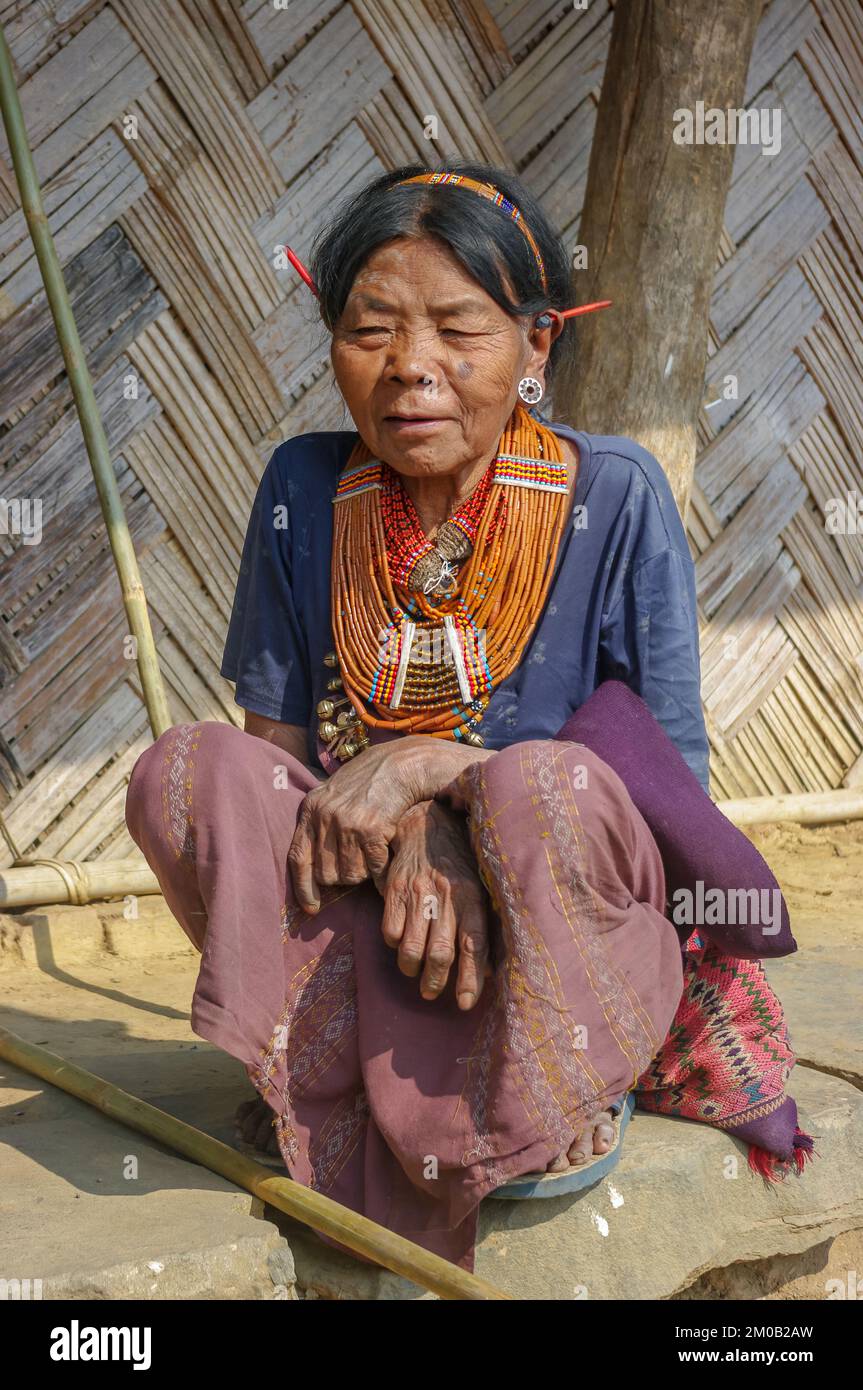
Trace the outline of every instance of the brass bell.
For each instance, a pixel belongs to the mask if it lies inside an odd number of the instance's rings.
[[[471,731],[465,735],[464,741],[471,746],[476,747],[484,747],[484,740],[482,736],[475,732]]]
[[[323,721],[319,726],[318,733],[322,740],[327,743],[338,736],[339,731],[335,724],[329,721]]]
[[[356,729],[353,731],[351,737],[343,743],[344,755],[347,758],[353,757],[369,745],[370,740],[368,730],[366,726],[359,721]]]
[[[326,654],[323,660],[325,665],[329,667],[334,668],[338,666],[338,657],[335,651]]]
[[[343,711],[336,717],[336,724],[341,729],[345,729],[358,723],[358,717],[354,711]]]
[[[326,684],[326,689],[330,691],[338,691],[343,689],[343,683],[341,677],[337,676],[329,679]]]
[[[333,701],[329,699],[323,699],[316,705],[316,712],[321,719],[329,719],[335,713],[335,705]]]

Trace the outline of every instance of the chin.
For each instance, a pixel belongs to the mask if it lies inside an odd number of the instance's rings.
[[[456,470],[451,460],[438,460],[428,461],[403,458],[392,458],[385,460],[394,471],[400,475],[412,477],[426,477],[443,476]]]
[[[377,454],[397,472],[410,476],[427,476],[442,475],[454,471],[459,465],[460,452],[455,451],[452,446],[437,440],[433,443],[427,440],[416,440],[392,441],[386,438],[384,430],[381,434],[382,449]]]

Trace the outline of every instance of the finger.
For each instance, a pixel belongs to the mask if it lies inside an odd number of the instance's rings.
[[[338,883],[344,885],[355,885],[363,882],[370,876],[362,846],[354,831],[343,831],[339,834],[337,845],[338,869]]]
[[[288,863],[295,899],[300,908],[308,912],[315,913],[320,909],[320,896],[313,869],[314,849],[314,840],[309,818],[301,810],[288,855]]]
[[[425,957],[425,962],[420,989],[421,996],[426,999],[437,999],[446,986],[451,968],[456,956],[456,943],[457,925],[455,911],[450,892],[446,892],[438,897],[437,915],[430,918]],[[427,902],[422,909],[426,912]]]
[[[366,836],[360,838],[359,842],[367,870],[366,876],[371,877],[385,873],[390,863],[390,848],[388,843],[383,839],[377,836]]]
[[[459,925],[458,938],[459,951],[456,996],[459,1007],[464,1010],[472,1008],[480,997],[486,977],[490,972],[487,915],[482,901],[475,901],[465,908]]]
[[[427,890],[431,887],[426,881],[425,885],[417,884],[409,890],[406,896],[405,925],[401,940],[399,944],[398,959],[399,967],[403,974],[413,978],[420,974],[425,953],[429,927],[429,919],[425,914],[425,902],[432,894]]]
[[[381,927],[384,940],[393,949],[398,948],[402,940],[405,926],[407,899],[407,891],[403,883],[394,876],[392,871],[387,877],[384,899],[384,908]]]
[[[315,846],[314,869],[316,880],[320,886],[331,886],[339,882],[339,835],[335,823],[330,817],[326,821],[318,822],[315,837]]]

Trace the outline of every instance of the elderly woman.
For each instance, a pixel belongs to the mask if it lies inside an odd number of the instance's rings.
[[[476,1206],[486,1193],[534,1193],[613,1156],[632,1090],[675,1113],[689,1113],[681,1102],[688,1072],[661,1051],[704,966],[704,940],[669,920],[662,852],[623,779],[565,723],[609,682],[625,684],[665,745],[651,765],[651,735],[634,735],[646,785],[685,783],[695,819],[707,813],[707,744],[701,708],[693,568],[680,518],[660,464],[636,442],[548,423],[538,411],[559,348],[570,282],[565,250],[529,192],[505,171],[468,165],[438,174],[411,167],[381,176],[345,206],[319,240],[311,263],[334,372],[356,429],[306,434],[281,443],[265,468],[248,531],[222,670],[234,682],[246,732],[209,722],[169,730],[138,762],[129,791],[128,820],[180,922],[203,953],[193,1010],[194,1029],[243,1061],[261,1099],[245,1108],[246,1136],[273,1134],[291,1175],[452,1258],[470,1263]],[[761,1026],[762,1050],[738,1085],[758,1079],[775,1110],[792,1060],[778,1005]]]

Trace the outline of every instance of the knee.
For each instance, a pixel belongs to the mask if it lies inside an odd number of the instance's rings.
[[[510,783],[514,799],[528,805],[539,805],[551,798],[556,802],[574,800],[580,815],[591,817],[615,794],[626,796],[625,788],[614,770],[586,745],[573,742],[548,739],[513,745],[497,753],[494,761],[496,769]]]
[[[162,769],[166,744],[173,730],[168,730],[142,752],[134,764],[127,789],[125,807],[125,820],[131,836],[140,847],[147,823],[152,820],[154,812],[160,815]]]
[[[138,845],[143,847],[145,839],[149,842],[161,832],[165,808],[190,802],[191,784],[223,777],[237,766],[236,752],[239,742],[250,737],[232,725],[213,721],[203,721],[198,723],[177,725],[167,730],[140,755],[134,766],[127,791],[125,812],[128,829]]]
[[[230,724],[212,721],[203,721],[193,726],[185,766],[180,773],[191,786],[193,782],[197,807],[214,807],[226,801],[237,802],[251,785],[260,787],[272,780],[273,745]]]
[[[181,741],[185,742],[193,753],[196,770],[206,769],[209,774],[218,774],[221,770],[234,767],[244,761],[243,755],[259,740],[232,724],[218,721],[202,721],[191,725],[179,726]]]
[[[626,795],[626,790],[618,776],[609,765],[586,745],[578,743],[571,743],[565,747],[562,759],[565,780],[577,798],[579,807],[589,814],[608,799],[614,791]]]
[[[525,824],[539,826],[546,830],[557,824],[561,816],[577,827],[588,844],[606,841],[609,836],[625,841],[630,846],[633,821],[639,818],[623,782],[607,763],[584,744],[552,740],[536,740],[499,751],[493,760],[498,795],[519,810]]]
[[[571,793],[573,810],[588,839],[596,838],[622,840],[632,848],[633,820],[639,818],[625,785],[615,771],[597,754],[584,744],[572,743],[567,746],[563,755],[562,778],[567,790],[567,794]]]

